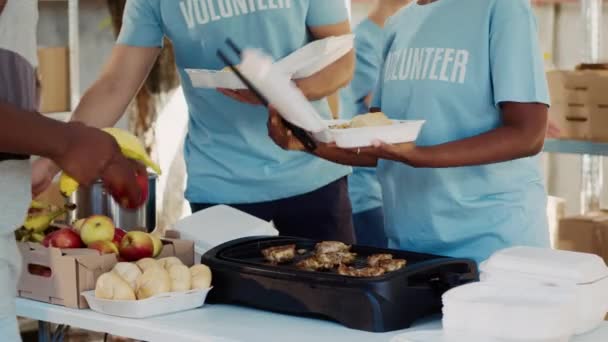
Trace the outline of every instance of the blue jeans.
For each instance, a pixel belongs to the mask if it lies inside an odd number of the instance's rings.
[[[358,245],[362,245],[375,247],[386,248],[388,245],[388,240],[384,228],[384,216],[382,207],[379,207],[361,212],[353,215],[353,220],[357,243]]]

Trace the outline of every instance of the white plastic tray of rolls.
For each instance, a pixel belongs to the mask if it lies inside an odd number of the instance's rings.
[[[443,295],[443,318],[444,340],[449,341],[460,341],[463,335],[476,336],[475,340],[484,341],[500,341],[509,342],[513,341],[542,342],[567,342],[574,335],[576,316],[576,298],[571,292],[556,288],[549,288],[518,286],[501,286],[489,283],[474,283],[452,289]]]
[[[128,318],[139,319],[175,313],[185,311],[202,307],[211,288],[208,289],[194,290],[183,292],[166,293],[146,299],[134,301],[113,300],[101,299],[95,297],[95,291],[91,291],[83,292],[82,295],[86,298],[91,310],[108,315]]]
[[[496,253],[486,261],[480,265],[480,277],[483,282],[502,284],[502,286],[517,285],[537,286],[544,289],[559,288],[570,291],[576,295],[575,322],[575,334],[583,334],[597,328],[603,321],[608,311],[608,268],[601,257],[591,254],[530,247],[513,247]]]

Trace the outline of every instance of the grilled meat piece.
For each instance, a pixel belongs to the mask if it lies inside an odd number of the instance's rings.
[[[320,261],[315,257],[311,257],[306,259],[305,259],[297,263],[296,266],[297,267],[301,269],[311,271],[315,271],[328,270],[333,268],[335,266],[331,263],[324,263]]]
[[[380,260],[376,266],[383,269],[387,272],[392,272],[401,269],[406,266],[406,260],[402,259],[386,259],[384,260]]]
[[[377,267],[373,267],[357,268],[344,265],[340,265],[338,269],[338,273],[343,276],[360,277],[375,277],[383,275],[386,271],[384,269]]]
[[[391,254],[373,254],[373,255],[367,257],[367,262],[369,266],[374,267],[378,266],[378,263],[383,260],[389,260],[393,259],[393,255]]]
[[[316,254],[338,253],[339,252],[349,252],[351,247],[351,246],[345,244],[341,242],[335,241],[323,241],[321,242],[316,244],[315,249]]]
[[[318,254],[314,257],[323,264],[330,264],[333,266],[337,266],[341,264],[350,264],[354,262],[356,257],[356,253],[346,252],[338,252],[334,253]]]
[[[295,252],[296,244],[291,244],[289,245],[277,246],[266,248],[261,251],[267,261],[274,263],[284,263],[289,262],[293,260],[295,256]]]
[[[307,253],[309,251],[305,249],[298,249],[297,252],[299,255],[303,255]]]

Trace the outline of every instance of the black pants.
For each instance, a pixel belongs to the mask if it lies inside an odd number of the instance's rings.
[[[342,178],[319,189],[309,193],[288,198],[266,202],[242,204],[228,204],[234,208],[267,221],[273,221],[281,235],[319,240],[336,240],[351,244],[355,242],[355,237],[352,218],[352,210],[347,187],[347,178]],[[222,203],[191,203],[193,213]]]

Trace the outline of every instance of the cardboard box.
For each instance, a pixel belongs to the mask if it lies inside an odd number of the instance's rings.
[[[93,290],[98,277],[111,270],[118,261],[117,256],[113,254],[101,255],[95,250],[87,249],[69,249],[47,248],[37,243],[18,243],[23,259],[22,263],[23,267],[21,276],[18,286],[18,296],[43,302],[74,308],[84,309],[88,308],[87,302],[80,294],[85,291]],[[163,239],[163,250],[158,258],[177,256],[186,266],[192,266],[194,261],[194,242],[174,239]]]
[[[41,96],[40,111],[43,113],[64,112],[70,110],[70,86],[69,63],[69,51],[67,47],[47,47],[38,49],[38,57],[39,61],[38,74],[41,86]]]
[[[582,252],[595,254],[601,256],[608,264],[608,212],[599,212],[581,216],[577,216],[567,217],[561,220],[558,228],[555,247],[558,249]]]
[[[547,73],[552,105],[550,114],[562,130],[562,138],[581,140],[608,141],[608,85],[608,71],[596,70],[587,70],[583,71],[552,71]]]

